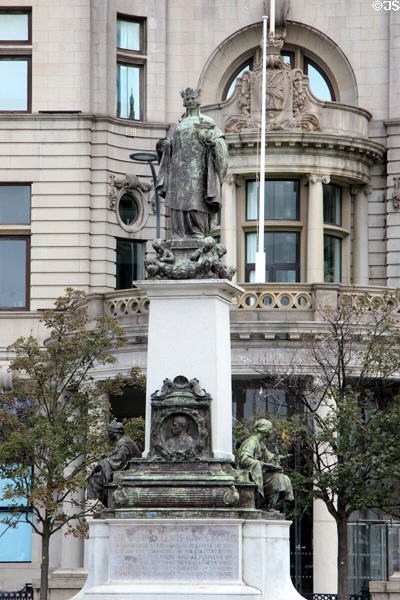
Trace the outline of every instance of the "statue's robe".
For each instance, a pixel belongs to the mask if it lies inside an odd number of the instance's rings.
[[[222,132],[217,128],[213,120],[205,115],[200,114],[195,116],[186,116],[175,125],[170,135],[163,142],[163,149],[157,181],[157,189],[171,211],[171,226],[173,237],[202,237],[208,235],[210,227],[209,221],[211,214],[218,212],[221,204],[220,199],[220,184],[226,175],[228,158],[227,146]],[[210,130],[212,144],[207,144],[200,140],[199,133],[203,130]]]

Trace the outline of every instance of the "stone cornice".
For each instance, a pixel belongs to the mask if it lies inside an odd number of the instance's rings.
[[[382,159],[386,149],[384,145],[366,138],[357,138],[349,136],[336,135],[321,133],[307,133],[271,132],[266,134],[266,143],[268,148],[273,151],[276,149],[279,151],[283,148],[291,148],[306,152],[310,150],[316,151],[320,154],[343,153],[362,156],[372,162]],[[226,140],[231,154],[245,150],[256,150],[259,140],[258,132],[252,133],[230,134],[226,134]]]
[[[77,121],[104,122],[129,128],[146,129],[167,129],[170,124],[163,122],[139,121],[133,121],[106,115],[87,113],[78,111],[50,112],[22,113],[16,113],[10,112],[4,113],[0,113],[0,122],[6,122],[11,124],[14,121]]]
[[[317,99],[318,103],[322,108],[327,107],[331,109],[355,113],[366,118],[368,121],[372,119],[372,114],[367,110],[354,105],[343,104],[339,102],[325,101]],[[223,101],[212,104],[209,104],[202,106],[202,112],[207,113],[210,111],[217,109],[221,109],[226,106],[229,101],[233,105],[231,98],[227,101]],[[392,121],[386,121],[385,124],[400,124],[400,120],[394,120]]]

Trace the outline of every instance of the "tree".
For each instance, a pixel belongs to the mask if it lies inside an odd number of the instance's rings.
[[[307,505],[314,499],[321,499],[336,522],[338,541],[338,600],[348,600],[348,564],[347,525],[351,514],[356,510],[379,509],[390,514],[398,514],[398,485],[400,473],[400,408],[397,392],[400,368],[399,351],[400,331],[396,312],[399,305],[399,294],[386,292],[380,299],[364,295],[353,298],[346,296],[339,299],[337,309],[322,308],[320,312],[323,326],[307,345],[299,363],[293,362],[288,373],[266,373],[268,385],[286,389],[296,398],[302,409],[286,420],[275,420],[277,436],[276,441],[300,450],[302,458],[302,470],[290,469],[290,476],[300,504]],[[299,373],[304,372],[304,363],[315,376],[300,384]]]
[[[85,516],[93,509],[86,504],[83,491],[87,474],[104,451],[106,440],[104,424],[108,421],[109,406],[100,398],[103,390],[119,393],[126,384],[144,389],[144,379],[137,369],[133,369],[128,378],[120,376],[97,385],[90,373],[94,366],[115,363],[112,351],[122,344],[121,337],[123,332],[113,319],[100,317],[89,326],[84,293],[68,288],[64,296],[57,299],[53,310],[45,311],[41,320],[50,333],[42,348],[34,337],[20,338],[8,348],[16,355],[9,368],[13,374],[13,389],[0,395],[0,476],[7,481],[2,498],[13,501],[16,507],[10,519],[2,519],[9,526],[14,526],[21,518],[29,523],[42,540],[40,600],[47,600],[50,537],[66,525],[71,533],[78,535],[85,533]]]

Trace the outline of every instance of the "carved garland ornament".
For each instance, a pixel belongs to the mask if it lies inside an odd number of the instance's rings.
[[[142,183],[136,175],[130,175],[116,176],[115,174],[111,174],[109,178],[109,183],[110,187],[108,195],[109,201],[109,207],[114,210],[116,209],[119,198],[125,193],[133,192],[137,191],[142,192],[147,192],[152,189],[152,185],[148,183]]]

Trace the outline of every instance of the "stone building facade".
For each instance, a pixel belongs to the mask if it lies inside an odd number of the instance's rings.
[[[283,41],[269,51],[266,190],[271,202],[266,212],[267,284],[253,284],[257,225],[256,189],[260,149],[260,72],[263,0],[61,0],[0,0],[0,310],[0,383],[4,388],[11,384],[6,369],[11,357],[6,347],[20,335],[31,333],[44,339],[39,324],[40,310],[50,306],[68,285],[90,293],[90,313],[115,315],[126,330],[127,345],[120,352],[114,369],[97,373],[98,378],[139,365],[145,371],[148,303],[140,287],[130,282],[143,279],[143,260],[155,236],[155,202],[149,165],[128,159],[132,152],[154,152],[156,143],[182,114],[180,90],[190,86],[201,86],[203,110],[225,133],[230,154],[229,173],[222,190],[223,209],[213,232],[227,248],[227,262],[237,267],[236,279],[246,291],[231,312],[232,362],[235,416],[247,415],[272,400],[267,392],[258,393],[254,377],[254,365],[289,364],[293,353],[301,347],[302,335],[319,326],[318,304],[335,304],[339,295],[367,290],[377,295],[400,284],[400,11],[396,2],[360,0],[300,0],[277,3],[281,15],[275,36]],[[307,543],[315,558],[307,563],[314,592],[335,592],[335,526],[319,504],[313,510],[313,532]],[[17,589],[39,575],[40,539],[22,531],[14,555],[0,537],[0,589]],[[86,565],[85,543],[60,536],[54,540],[51,561],[60,585],[68,586]],[[115,407],[123,414],[140,414],[143,405],[126,397],[126,405]],[[161,237],[168,236],[168,215],[161,205]]]

